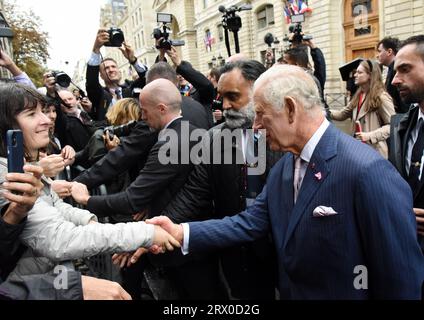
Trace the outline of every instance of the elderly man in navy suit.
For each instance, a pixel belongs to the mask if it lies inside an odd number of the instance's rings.
[[[255,83],[254,96],[256,116],[255,121],[256,128],[265,128],[268,141],[272,150],[290,151],[272,169],[264,189],[251,207],[237,215],[221,219],[174,226],[167,217],[158,217],[149,221],[164,227],[180,240],[186,253],[222,248],[262,237],[271,228],[278,258],[280,296],[285,299],[420,299],[424,273],[424,259],[417,241],[415,220],[413,211],[411,190],[392,165],[372,149],[339,131],[325,119],[324,111],[317,88],[312,78],[300,68],[292,66],[275,66],[262,75]]]

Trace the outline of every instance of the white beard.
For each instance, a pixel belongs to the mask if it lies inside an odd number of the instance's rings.
[[[252,127],[255,116],[254,106],[253,102],[249,102],[246,106],[238,110],[230,109],[224,110],[223,115],[225,118],[225,122],[227,126],[231,129],[242,128],[247,128]]]

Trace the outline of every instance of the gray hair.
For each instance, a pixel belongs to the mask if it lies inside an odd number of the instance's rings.
[[[146,75],[146,83],[150,83],[155,80],[158,79],[166,79],[170,81],[176,85],[178,81],[176,71],[167,63],[162,61],[154,64],[148,71]]]
[[[255,83],[254,88],[255,92],[259,87],[267,93],[263,95],[264,102],[274,107],[275,109],[280,110],[284,107],[284,97],[289,96],[301,103],[306,111],[310,112],[315,111],[318,107],[323,113],[325,110],[322,103],[318,88],[312,77],[303,69],[297,66],[285,65],[275,65],[262,75],[258,79]]]

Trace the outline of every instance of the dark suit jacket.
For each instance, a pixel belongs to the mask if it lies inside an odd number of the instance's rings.
[[[160,161],[161,152],[167,149],[169,145],[166,141],[159,140],[151,149],[146,162],[135,181],[124,191],[119,193],[105,196],[96,196],[90,197],[86,208],[93,213],[102,216],[118,212],[123,215],[130,215],[141,212],[147,208],[150,216],[159,215],[179,189],[183,186],[193,166],[190,161],[186,164],[178,161],[178,164],[162,164]],[[182,154],[188,156],[192,146],[195,142],[188,140],[184,133],[183,120],[180,118],[171,123],[168,128],[177,134],[178,142],[178,160]],[[188,134],[196,128],[189,124],[188,130]],[[185,141],[188,145],[184,146]]]
[[[99,186],[104,183],[108,183],[114,181],[118,175],[128,170],[130,171],[130,177],[134,180],[137,176],[139,172],[143,167],[147,159],[147,157],[151,148],[157,141],[157,132],[152,132],[144,121],[139,121],[135,127],[131,131],[130,135],[121,139],[120,145],[106,154],[107,155],[94,164],[90,169],[86,170],[74,180],[86,185],[88,189],[91,189]]]
[[[215,127],[208,132],[211,137],[207,146],[216,152],[210,152],[209,164],[203,163],[195,166],[184,186],[162,213],[177,223],[202,220],[234,215],[246,208],[246,192],[245,188],[246,182],[245,165],[236,163],[237,158],[243,158],[241,146],[234,143],[219,149],[214,149],[222,139],[221,134],[223,130],[229,130],[225,123]],[[275,299],[275,258],[270,240],[266,236],[254,242],[219,251],[222,268],[233,296],[240,299]],[[214,163],[218,155],[222,159],[231,154],[233,162],[228,164]],[[265,178],[259,177],[260,187],[264,184]]]
[[[112,100],[112,96],[108,89],[101,86],[99,82],[99,66],[93,66],[87,65],[86,76],[86,88],[88,97],[92,103],[92,110],[90,116],[95,120],[99,121],[104,120],[109,106]],[[143,88],[145,84],[145,72],[143,73],[138,73],[139,77],[136,81],[130,83],[130,85],[126,84],[127,83],[121,85],[123,98],[133,97],[133,88]]]
[[[182,115],[184,119],[189,121],[192,125],[198,128],[204,129],[206,130],[210,128],[210,123],[207,111],[199,102],[189,97],[182,96],[182,103],[181,107]]]
[[[368,146],[342,133],[330,124],[315,150],[308,167],[295,206],[293,202],[293,154],[287,154],[273,167],[263,192],[258,197],[254,205],[238,215],[218,220],[190,223],[189,251],[194,252],[211,248],[218,248],[253,240],[264,235],[271,229],[273,234],[279,267],[279,285],[281,298],[305,299],[420,299],[424,273],[424,259],[417,242],[415,217],[412,211],[412,194],[407,184],[390,164]],[[368,290],[357,290],[354,286],[356,266],[366,266],[368,273]],[[333,208],[339,214],[317,218],[312,213],[319,205]]]
[[[407,151],[408,144],[408,140],[411,132],[415,127],[418,117],[419,106],[413,106],[409,112],[405,114],[397,114],[393,116],[391,120],[390,137],[389,160],[397,169],[402,176],[406,179],[408,175],[405,168],[405,159]],[[416,200],[416,197],[419,190],[414,190],[414,200]],[[424,196],[422,201],[423,201],[422,205],[424,205]]]
[[[198,71],[194,69],[190,63],[186,61],[182,61],[180,65],[177,67],[176,72],[182,76],[190,83],[193,85],[193,90],[190,91],[190,97],[202,104],[207,114],[209,123],[209,128],[213,126],[212,104],[213,100],[216,96],[214,88],[212,84],[203,74]]]
[[[415,128],[418,117],[419,106],[414,106],[405,114],[398,114],[392,117],[391,124],[390,144],[389,153],[389,159],[404,179],[406,180],[409,174],[405,168],[405,161],[408,145],[408,141],[411,131]],[[413,191],[413,204],[414,208],[424,208],[424,180],[423,178],[417,189]],[[420,245],[424,253],[424,237],[419,236]]]

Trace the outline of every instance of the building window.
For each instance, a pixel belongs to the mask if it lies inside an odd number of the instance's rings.
[[[145,46],[144,31],[141,31],[141,44],[143,48]]]
[[[208,28],[205,32],[205,36],[204,40],[206,51],[210,52],[211,50],[212,52],[212,44],[214,43],[214,39],[209,29]]]
[[[368,26],[355,29],[354,31],[355,33],[355,37],[366,35],[368,35],[372,33],[371,27],[369,24]]]
[[[372,1],[370,0],[353,0],[352,3],[352,17],[355,17],[359,15],[365,13],[359,8],[364,7],[365,7],[367,11],[367,13],[371,13],[372,11]]]
[[[140,23],[142,23],[143,19],[142,20],[142,15],[141,8],[139,8],[138,11],[139,11],[139,15]]]
[[[257,19],[258,29],[262,29],[270,25],[274,24],[274,10],[273,5],[266,5],[264,8],[257,12]]]
[[[203,8],[207,8],[209,4],[209,0],[203,0]]]

